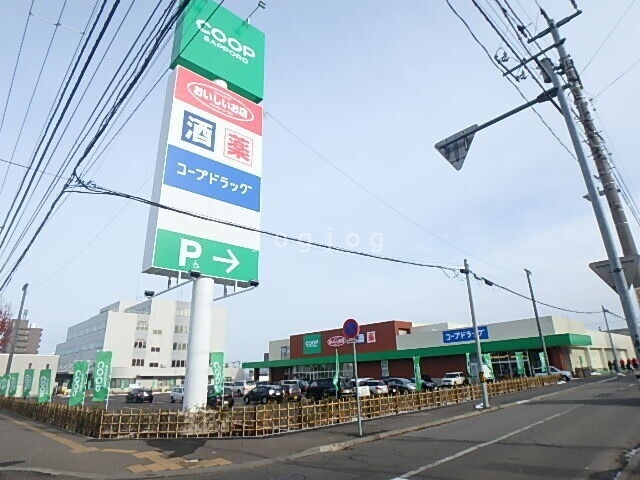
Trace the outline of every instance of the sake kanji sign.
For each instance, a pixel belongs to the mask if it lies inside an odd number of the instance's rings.
[[[155,207],[151,207],[143,269],[145,273],[175,276],[176,271],[187,272],[194,269],[209,277],[241,281],[258,280],[258,269],[260,242],[259,235],[261,208],[262,140],[262,108],[254,103],[179,65],[170,80],[167,96],[166,115],[159,152],[152,198],[156,202],[179,210],[250,228],[244,229]]]

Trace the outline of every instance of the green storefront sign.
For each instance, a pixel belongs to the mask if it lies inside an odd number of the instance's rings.
[[[69,400],[69,406],[75,406],[84,404],[87,383],[88,365],[88,361],[76,361],[74,364],[74,370],[71,393]]]
[[[153,266],[161,268],[165,268],[170,270],[188,272],[192,270],[198,271],[207,276],[242,281],[258,280],[259,251],[247,248],[165,230],[157,229]]]
[[[217,395],[222,395],[224,388],[224,352],[210,352],[210,366],[212,370],[212,383],[214,386],[216,396]]]
[[[51,399],[51,369],[40,370],[38,386],[38,403],[48,403]]]
[[[315,354],[322,353],[322,335],[319,333],[315,334],[309,334],[303,336],[303,354]]]
[[[226,81],[229,89],[257,103],[263,99],[264,81],[265,35],[243,19],[211,0],[192,0],[178,26],[175,34],[171,66],[181,65],[211,80],[222,79]]]
[[[101,351],[96,354],[94,373],[94,386],[93,401],[105,401],[108,397],[111,378],[112,351]]]
[[[33,385],[34,373],[34,369],[25,369],[23,379],[22,397],[27,398],[30,394]]]

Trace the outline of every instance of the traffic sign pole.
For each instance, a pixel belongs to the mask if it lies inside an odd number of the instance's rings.
[[[355,381],[356,396],[358,419],[358,433],[361,438],[363,435],[362,427],[361,406],[359,391],[358,381],[357,360],[356,347],[356,343],[357,343],[355,339],[352,340],[353,350],[354,369]]]

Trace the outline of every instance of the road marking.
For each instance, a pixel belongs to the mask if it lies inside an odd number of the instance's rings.
[[[533,423],[525,427],[516,430],[491,440],[460,451],[449,456],[443,458],[424,466],[418,468],[396,477],[390,480],[400,480],[407,479],[427,470],[438,466],[466,455],[483,448],[494,444],[531,429],[537,426],[552,420],[568,413],[580,407],[580,404],[557,414],[555,414],[544,419]]]

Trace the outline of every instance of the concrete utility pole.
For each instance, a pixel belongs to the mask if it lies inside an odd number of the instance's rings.
[[[554,65],[548,57],[540,61],[540,65],[557,90],[557,96],[576,154],[587,189],[589,198],[598,224],[608,258],[610,270],[616,290],[620,298],[621,303],[634,346],[636,358],[640,358],[640,330],[636,313],[637,303],[632,297],[625,277],[617,247],[614,240],[609,223],[605,215],[603,206],[595,184],[594,179],[585,155],[577,129],[573,121],[571,110],[563,88],[561,77],[556,73]],[[543,13],[549,25],[548,32],[552,33],[555,44],[560,56],[561,65],[566,70],[566,63],[568,56],[554,20]]]
[[[463,273],[465,274],[472,321],[474,332],[478,366],[478,376],[481,381],[482,396],[483,402],[483,408],[488,408],[490,407],[489,403],[487,385],[484,376],[483,361],[478,328],[476,318],[470,281],[469,275],[470,273],[467,259],[464,259],[464,269]]]
[[[618,358],[610,329],[608,322],[608,319],[606,313],[607,311],[604,306],[602,306],[602,310],[604,317],[606,329],[608,334],[612,350],[614,366],[614,370],[618,371],[617,370],[619,365],[618,360]]]
[[[549,376],[549,367],[550,365],[545,342],[540,323],[538,311],[531,280],[530,277],[532,272],[525,268],[525,270],[527,276],[528,284],[533,305],[534,313],[538,332],[541,343],[541,346],[545,361],[546,365],[546,372]]]
[[[15,320],[13,330],[13,335],[9,351],[9,355],[6,368],[5,374],[9,374],[11,370],[12,362],[15,351],[16,344],[20,326],[27,290],[29,284],[25,283],[22,288],[22,292],[23,291],[20,305],[17,319]]]

